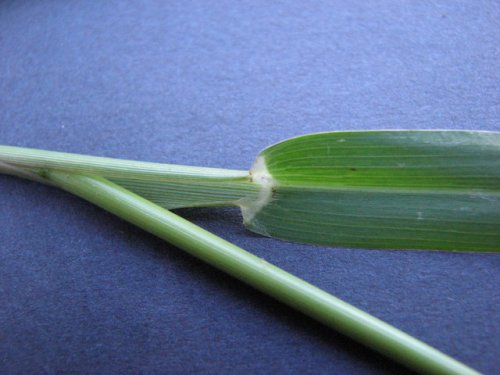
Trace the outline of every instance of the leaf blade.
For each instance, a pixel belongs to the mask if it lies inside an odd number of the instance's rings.
[[[374,132],[351,132],[321,133],[291,139],[266,148],[259,156],[266,161],[266,167],[273,185],[270,200],[250,217],[244,215],[247,228],[258,233],[292,241],[329,245],[398,249],[404,248],[467,251],[498,251],[500,246],[500,138],[499,133],[439,131],[378,131]]]

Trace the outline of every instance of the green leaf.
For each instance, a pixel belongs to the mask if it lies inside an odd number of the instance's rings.
[[[131,161],[4,146],[0,146],[0,171],[33,179],[46,170],[103,177],[165,208],[225,205],[237,205],[241,207],[245,225],[248,229],[261,234],[297,242],[370,248],[455,250],[460,251],[500,251],[500,133],[461,131],[359,131],[322,133],[293,138],[271,146],[260,153],[250,172],[220,169]]]
[[[461,250],[495,250],[499,241],[499,135],[495,133],[442,132],[352,132],[318,134],[292,139],[270,147],[259,155],[249,175],[242,172],[127,161],[4,146],[0,146],[0,172],[54,185],[73,193],[172,243],[199,258],[408,367],[423,373],[475,374],[475,371],[408,335],[190,223],[123,187],[138,191],[143,195],[166,206],[213,204],[236,204],[241,206],[247,227],[258,232],[287,239],[317,243],[388,247],[424,247]]]
[[[338,132],[314,134],[291,139],[272,146],[261,152],[251,171],[254,180],[263,186],[259,200],[248,202],[243,207],[243,216],[248,229],[261,234],[298,242],[372,248],[407,249],[430,249],[476,251],[498,251],[500,247],[500,134],[491,132],[444,131],[364,131],[360,132]]]

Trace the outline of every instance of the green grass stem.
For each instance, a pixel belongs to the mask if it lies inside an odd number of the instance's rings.
[[[392,359],[409,368],[425,374],[478,374],[474,370],[392,326],[300,279],[205,230],[169,211],[103,178],[69,174],[50,170],[42,173],[42,177],[54,185],[81,197],[133,224],[169,242],[185,251],[286,304]]]

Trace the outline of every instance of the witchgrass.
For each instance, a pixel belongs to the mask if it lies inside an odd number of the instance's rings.
[[[181,207],[216,206],[240,206],[247,229],[261,234],[292,241],[326,245],[397,249],[424,249],[462,251],[500,251],[500,133],[455,131],[374,131],[370,132],[335,132],[309,135],[280,142],[262,151],[249,172],[243,171],[130,161],[6,146],[0,146],[0,173],[9,174],[62,188],[169,242],[196,257],[411,369],[426,374],[478,374],[474,370],[390,325],[362,311],[174,214],[169,210]]]

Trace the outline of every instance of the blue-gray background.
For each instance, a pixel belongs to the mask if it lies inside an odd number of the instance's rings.
[[[193,165],[247,169],[260,149],[280,140],[309,132],[357,129],[466,129],[499,130],[500,6],[497,1],[379,1],[375,2],[227,1],[1,1],[0,6],[0,143],[104,156]],[[345,374],[400,373],[402,368],[209,267],[160,240],[67,193],[10,177],[0,177],[0,369],[3,374],[82,373],[110,374],[207,373],[332,373]],[[392,324],[488,374],[499,369],[499,310],[500,260],[497,255],[407,251],[402,252],[315,247],[262,238],[244,230],[237,209],[187,209],[178,212],[206,228]]]

